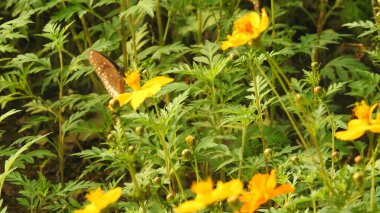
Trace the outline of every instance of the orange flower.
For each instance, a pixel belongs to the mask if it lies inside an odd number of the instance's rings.
[[[241,181],[237,179],[232,180],[226,183],[218,181],[217,185],[215,189],[213,189],[213,182],[210,177],[205,181],[192,184],[191,190],[196,194],[197,194],[194,200],[187,201],[183,203],[175,209],[175,213],[176,212],[182,213],[195,212],[202,209],[215,202],[222,201],[230,197],[236,196],[240,194],[243,190],[243,185]]]
[[[134,90],[130,93],[124,93],[117,96],[114,99],[118,101],[121,107],[122,106],[130,102],[131,106],[135,110],[143,103],[145,99],[154,95],[160,91],[163,86],[173,81],[173,79],[168,77],[160,76],[154,78],[149,80],[141,87],[140,82],[140,75],[138,71],[132,72],[130,71],[127,75],[125,79],[126,84]],[[112,109],[111,105],[108,107]]]
[[[118,187],[109,191],[105,192],[104,193],[100,187],[95,190],[89,192],[86,196],[87,200],[91,202],[82,209],[80,210],[74,210],[74,213],[97,213],[101,212],[101,210],[105,208],[111,204],[117,201],[121,195],[122,188]]]
[[[270,199],[282,194],[286,194],[294,191],[294,189],[291,185],[287,184],[280,185],[279,187],[276,187],[276,177],[275,172],[273,169],[270,174],[257,174],[253,176],[248,186],[249,192],[243,192],[239,198],[243,205],[240,210],[242,212],[253,212]]]
[[[363,135],[366,131],[368,131],[376,133],[380,133],[380,113],[376,113],[376,115],[375,119],[372,119],[372,115],[378,104],[375,104],[370,107],[363,99],[360,105],[358,102],[353,110],[354,114],[357,118],[358,119],[353,119],[349,121],[347,130],[336,132],[335,137],[341,140],[353,140],[357,139]]]
[[[227,41],[222,42],[222,50],[225,50],[229,48],[234,47],[240,46],[250,42],[254,39],[257,39],[261,34],[264,31],[268,28],[269,24],[269,18],[264,8],[261,10],[262,14],[261,19],[259,14],[255,12],[251,12],[243,16],[234,22],[234,29],[232,35],[227,35]]]

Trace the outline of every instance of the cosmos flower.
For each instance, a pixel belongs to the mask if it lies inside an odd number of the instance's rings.
[[[213,182],[210,177],[205,181],[192,184],[191,190],[196,194],[195,200],[186,201],[176,208],[175,207],[175,212],[183,213],[194,212],[202,209],[215,202],[222,201],[230,197],[236,196],[240,194],[243,190],[243,184],[240,180],[236,179],[230,181],[225,183],[219,181],[215,189],[213,189]]]
[[[118,101],[120,106],[130,103],[133,109],[135,110],[143,103],[146,98],[151,97],[160,91],[163,86],[173,81],[173,79],[168,77],[160,76],[154,78],[149,80],[142,86],[140,84],[140,75],[138,71],[133,72],[129,72],[126,77],[125,81],[128,86],[132,88],[133,92],[129,93],[124,93],[117,96],[114,99]],[[112,110],[112,106],[108,106],[111,108]]]
[[[371,108],[363,99],[360,104],[356,102],[356,105],[353,111],[356,118],[349,121],[347,130],[336,132],[335,137],[341,140],[353,140],[357,139],[363,135],[366,131],[369,131],[375,133],[380,133],[380,113],[376,113],[376,115],[375,119],[371,118],[374,111],[378,105],[377,103],[371,106]]]
[[[261,19],[259,14],[255,12],[251,12],[243,16],[234,22],[234,29],[232,35],[227,35],[227,41],[222,42],[222,51],[230,48],[240,46],[252,42],[252,40],[260,38],[261,33],[267,29],[269,25],[269,18],[264,8],[261,11],[262,14]]]
[[[74,210],[74,213],[97,213],[101,212],[102,209],[104,209],[111,204],[117,201],[121,195],[122,188],[118,187],[109,191],[105,192],[104,193],[100,187],[95,190],[89,192],[86,196],[87,200],[91,203],[87,205],[83,209],[79,210]]]
[[[242,212],[253,212],[257,210],[261,205],[265,203],[269,200],[279,195],[290,193],[290,192],[294,192],[294,188],[288,184],[284,184],[276,187],[276,175],[273,169],[270,174],[258,174],[254,175],[249,183],[248,187],[249,191],[247,192],[243,192],[239,198],[243,205],[240,210]]]

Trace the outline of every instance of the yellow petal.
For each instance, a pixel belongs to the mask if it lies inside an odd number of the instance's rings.
[[[142,89],[145,89],[151,87],[156,84],[160,85],[161,87],[167,84],[172,82],[174,79],[168,77],[162,76],[157,76],[159,77],[154,77],[154,78],[149,80],[143,85]]]
[[[274,190],[270,193],[270,197],[273,198],[279,195],[285,194],[289,193],[294,192],[295,188],[288,184],[284,184],[282,185],[281,185]]]
[[[369,123],[364,120],[358,119],[352,119],[348,124],[348,129],[344,131],[342,131],[336,132],[335,137],[341,140],[353,140],[357,139],[363,135],[370,127],[368,124]]]
[[[212,191],[212,195],[211,195],[213,202],[218,202],[227,199],[227,198],[237,196],[241,194],[243,190],[243,184],[239,179],[235,179],[228,182],[224,183],[220,181],[217,184],[217,185],[216,189]]]
[[[268,179],[266,184],[266,188],[269,190],[274,189],[276,186],[276,175],[275,170],[271,170],[271,172]]]
[[[187,201],[181,204],[181,205],[174,209],[176,211],[174,212],[183,213],[190,213],[195,212],[202,209],[206,207],[206,205],[202,202],[194,200],[190,200],[192,201]]]
[[[121,94],[115,97],[115,99],[119,102],[120,106],[122,106],[126,104],[131,100],[132,94],[133,93],[124,93],[122,94]]]
[[[262,15],[259,27],[258,28],[259,33],[261,33],[267,29],[269,25],[269,18],[267,13],[265,9],[263,8],[261,9]]]
[[[108,191],[104,194],[103,198],[108,204],[108,205],[113,203],[117,201],[120,198],[122,190],[120,187],[118,187],[116,188]]]

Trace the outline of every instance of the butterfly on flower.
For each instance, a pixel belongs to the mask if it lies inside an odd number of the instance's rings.
[[[102,82],[107,91],[113,99],[109,102],[111,103],[115,100],[122,106],[128,103],[130,103],[133,109],[136,110],[143,103],[146,98],[151,97],[158,93],[164,85],[168,84],[174,80],[168,77],[162,76],[158,76],[151,79],[147,81],[141,87],[140,78],[140,73],[137,71],[128,70],[124,77],[119,71],[118,66],[102,54],[96,51],[89,51],[89,61],[96,73],[99,78]],[[125,93],[124,88],[126,83],[131,89],[132,87],[132,92]],[[109,108],[113,109],[113,104],[109,104]]]

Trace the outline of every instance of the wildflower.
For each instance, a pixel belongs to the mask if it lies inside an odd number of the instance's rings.
[[[244,203],[240,210],[242,212],[253,212],[266,202],[270,199],[282,194],[286,194],[294,191],[294,189],[291,185],[287,184],[280,185],[279,187],[276,187],[276,175],[273,169],[270,174],[257,174],[253,176],[248,186],[249,192],[243,192],[240,197],[240,201]]]
[[[95,190],[89,192],[86,196],[87,200],[90,201],[90,204],[86,205],[84,209],[79,210],[75,210],[74,213],[97,213],[101,212],[102,209],[104,209],[111,204],[117,201],[121,195],[122,188],[118,187],[109,191],[105,192],[104,193],[100,187]]]
[[[205,181],[192,184],[191,190],[197,195],[194,200],[187,201],[183,203],[174,210],[177,212],[183,213],[186,212],[194,212],[200,210],[213,203],[216,202],[222,201],[230,197],[236,196],[240,194],[243,190],[243,185],[241,181],[237,179],[235,179],[225,183],[219,181],[215,189],[213,189],[213,182],[210,177]]]
[[[262,14],[261,19],[259,14],[255,12],[251,12],[243,16],[237,20],[234,24],[234,29],[232,35],[227,35],[227,41],[222,42],[222,50],[225,50],[229,48],[243,45],[249,43],[253,40],[258,38],[261,34],[264,31],[268,28],[269,22],[269,18],[264,8],[261,10]]]
[[[347,130],[336,132],[335,137],[341,140],[354,140],[360,137],[367,131],[369,131],[375,133],[380,133],[380,113],[377,113],[375,119],[372,119],[372,114],[373,112],[376,108],[378,104],[375,104],[370,107],[363,99],[360,104],[356,102],[356,105],[353,111],[356,118],[349,121]]]
[[[143,103],[145,99],[154,95],[160,91],[162,86],[163,86],[173,81],[173,79],[168,77],[160,76],[154,78],[148,81],[142,86],[140,84],[140,75],[138,71],[134,71],[136,72],[129,72],[124,80],[128,86],[132,88],[133,92],[129,93],[124,93],[117,96],[114,98],[119,102],[120,106],[122,106],[130,102],[131,106],[135,110]],[[112,109],[112,106],[108,107]]]

